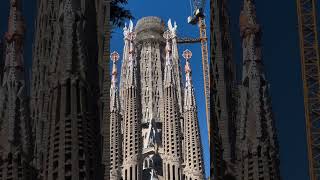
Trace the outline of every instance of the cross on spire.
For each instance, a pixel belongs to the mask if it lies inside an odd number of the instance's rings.
[[[110,56],[112,61],[113,61],[112,77],[112,84],[114,87],[116,82],[117,70],[116,63],[119,59],[120,56],[119,56],[118,52],[114,51],[115,52],[112,52]]]
[[[186,49],[183,53],[182,55],[185,59],[186,61],[185,70],[186,74],[189,74],[191,71],[191,69],[189,61],[190,60],[192,56],[192,52],[190,50]]]
[[[111,52],[111,59],[113,62],[114,63],[119,60],[119,55],[115,50],[112,54]]]

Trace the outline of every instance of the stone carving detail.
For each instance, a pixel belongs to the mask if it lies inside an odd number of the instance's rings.
[[[98,51],[96,17],[91,15],[96,13],[96,9],[95,5],[92,1],[84,0],[80,2],[74,0],[52,1],[45,0],[39,2],[39,6],[36,28],[36,33],[34,49],[33,71],[31,95],[31,109],[33,121],[33,132],[35,139],[35,144],[34,159],[39,179],[98,179],[102,178],[101,162],[100,139],[100,118],[98,109],[100,94],[98,67]]]

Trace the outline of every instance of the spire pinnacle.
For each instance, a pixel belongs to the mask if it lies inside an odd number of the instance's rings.
[[[8,21],[8,31],[5,36],[8,41],[11,41],[13,37],[18,36],[23,37],[24,35],[25,29],[25,25],[22,14],[21,9],[21,1],[19,0],[10,0],[10,13]]]
[[[116,87],[117,77],[117,68],[116,63],[119,59],[120,56],[119,56],[118,52],[114,51],[115,52],[111,53],[111,57],[110,55],[112,61],[113,61],[112,75],[112,79],[111,83],[112,87]]]
[[[243,8],[240,15],[240,33],[242,38],[246,37],[246,35],[259,32],[260,30],[260,28],[256,21],[256,10],[254,0],[244,0],[243,7]]]
[[[130,39],[130,35],[132,35],[133,31],[133,24],[132,20],[129,21],[129,25],[127,28],[127,23],[125,23],[125,27],[123,29],[124,38],[129,40]]]
[[[194,91],[192,83],[191,72],[192,72],[190,64],[190,60],[192,56],[192,52],[190,50],[187,49],[183,52],[182,56],[185,58],[186,62],[185,67],[185,71],[186,75],[185,76],[186,80],[185,89],[185,98],[184,105],[185,110],[190,110],[188,109],[194,108],[196,107],[195,102],[195,98]]]
[[[110,57],[113,62],[112,75],[110,91],[110,111],[117,111],[119,108],[118,96],[117,81],[117,68],[116,63],[119,59],[120,56],[119,56],[118,52],[115,51],[111,53]]]
[[[136,36],[135,32],[131,31],[133,30],[133,26],[132,21],[130,21],[129,30],[127,36],[127,37],[129,41],[128,59],[128,68],[127,81],[128,85],[136,85],[136,80],[135,63],[136,65],[134,54],[134,41],[136,37]]]
[[[172,38],[176,38],[176,35],[177,25],[175,21],[173,26],[170,18],[168,21],[168,28],[171,34],[170,33],[171,37]]]
[[[166,40],[166,48],[165,46],[166,52],[166,64],[171,63],[170,60],[171,49],[169,41],[171,38],[171,34],[170,30],[168,30],[164,32],[163,36]]]
[[[129,46],[129,64],[132,64],[133,62],[133,55],[134,51],[133,42],[135,40],[136,36],[137,35],[133,32],[129,32],[128,37],[130,43]]]
[[[186,86],[190,86],[191,84],[191,72],[192,72],[190,64],[190,60],[192,56],[192,52],[190,50],[186,49],[183,53],[182,56],[185,58],[186,62],[185,68],[186,78]]]
[[[255,5],[255,1],[253,0],[244,0],[243,6],[243,10],[242,10],[245,14],[250,15],[254,17],[256,16]]]
[[[165,72],[165,76],[164,81],[165,79],[165,84],[167,84],[169,86],[174,84],[175,85],[173,70],[172,57],[172,48],[169,41],[171,38],[172,37],[171,34],[170,30],[168,30],[164,32],[163,36],[166,40],[166,59]]]

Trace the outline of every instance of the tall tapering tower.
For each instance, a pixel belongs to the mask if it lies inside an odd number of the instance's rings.
[[[212,71],[213,75],[212,79],[214,92],[212,95],[214,99],[214,103],[212,105],[215,111],[215,116],[217,120],[219,131],[222,140],[223,152],[223,158],[226,164],[225,174],[232,173],[232,168],[232,164],[234,164],[235,156],[235,128],[236,100],[235,96],[236,76],[236,69],[235,64],[233,60],[232,53],[232,45],[229,26],[230,26],[228,10],[228,0],[212,0],[213,7],[212,11],[213,15],[212,21],[211,46],[211,62],[213,63],[213,67]]]
[[[37,15],[35,25],[35,34],[33,48],[32,70],[31,87],[31,93],[30,106],[32,122],[32,129],[34,141],[34,152],[33,156],[34,158],[33,163],[38,172],[38,178],[42,179],[44,175],[44,162],[45,158],[46,144],[48,137],[46,125],[49,120],[48,114],[49,112],[49,76],[49,63],[51,58],[53,54],[54,46],[54,38],[56,31],[58,20],[58,11],[61,2],[59,1],[42,0],[37,2]]]
[[[5,36],[5,57],[4,62],[3,77],[0,88],[0,138],[0,180],[9,179],[15,180],[22,179],[35,179],[32,176],[31,160],[32,156],[32,143],[31,122],[29,110],[28,97],[26,86],[25,64],[23,56],[23,49],[25,29],[26,29],[22,13],[21,0],[10,0],[10,13],[8,23],[8,30]]]
[[[99,84],[100,88],[100,96],[98,104],[99,110],[100,125],[101,139],[103,150],[102,155],[103,159],[102,159],[104,171],[104,179],[110,179],[109,174],[110,176],[110,169],[109,165],[110,161],[110,127],[110,104],[109,106],[110,100],[110,90],[111,82],[109,73],[110,71],[109,64],[110,66],[110,54],[109,56],[110,42],[111,25],[110,18],[110,6],[111,0],[95,0],[96,9],[97,17],[97,23],[96,28],[97,26],[98,58]]]
[[[277,137],[276,137],[274,121],[272,115],[270,97],[268,93],[269,89],[269,85],[265,77],[263,66],[261,51],[261,28],[256,21],[256,14],[254,2],[253,0],[244,0],[243,9],[240,16],[240,31],[242,40],[243,56],[243,68],[242,81],[239,89],[240,91],[240,106],[237,137],[237,162],[238,178],[242,180],[253,179],[276,180],[280,180],[279,166]]]
[[[190,179],[204,179],[204,168],[201,143],[200,132],[199,124],[197,114],[197,109],[195,95],[192,81],[191,72],[191,68],[189,60],[192,55],[191,51],[187,50],[182,54],[186,60],[185,71],[186,75],[186,79],[184,97],[184,111],[183,109],[184,117],[184,146],[185,144],[184,151],[184,165],[185,165],[184,169],[185,179],[189,180]]]
[[[36,145],[37,151],[35,151],[37,166],[39,170],[39,179],[49,180],[62,179],[97,179],[101,178],[101,174],[100,129],[98,107],[99,89],[97,68],[98,60],[96,13],[95,4],[88,0],[80,1],[73,0],[53,1],[50,0],[46,1],[40,1],[38,5],[39,10],[37,25],[37,30],[40,34],[36,36],[35,43],[33,69],[33,87],[34,91],[33,98],[34,108],[32,113],[34,113],[34,132],[36,139]],[[35,88],[39,86],[39,90]]]
[[[213,163],[210,167],[213,168],[213,173],[216,179],[225,179],[229,176],[235,175],[234,165],[235,163],[235,151],[236,129],[235,125],[237,109],[236,71],[235,63],[232,56],[232,41],[230,35],[230,19],[228,9],[229,4],[228,0],[211,0],[211,15],[212,15],[210,28],[211,32],[211,53],[210,80],[211,92],[210,99],[211,97],[212,115],[211,114],[213,138],[211,144],[211,148],[213,152],[211,158]]]
[[[125,35],[128,40],[128,59],[126,71],[126,83],[124,89],[124,94],[123,94],[125,98],[122,105],[124,106],[123,121],[123,169],[122,171],[123,175],[123,179],[128,180],[142,180],[142,146],[141,123],[141,102],[139,90],[139,85],[138,70],[136,58],[136,49],[134,45],[134,41],[137,35],[133,31],[133,25],[131,22],[129,29],[125,29]]]
[[[165,178],[166,180],[175,179],[182,179],[182,142],[181,144],[182,136],[181,137],[182,129],[181,131],[180,113],[178,99],[176,82],[175,77],[174,68],[172,60],[172,48],[169,41],[172,37],[170,31],[166,31],[164,35],[166,42],[166,57],[164,77],[164,93],[163,97],[164,105],[163,131],[164,162],[163,167]]]
[[[116,180],[120,180],[121,178],[121,174],[122,152],[122,147],[121,126],[120,105],[118,93],[117,82],[117,71],[116,62],[119,58],[119,54],[117,52],[113,52],[111,55],[111,59],[113,62],[112,75],[110,91],[110,131],[109,129],[110,137],[110,161],[105,163],[110,163],[110,174],[110,179]],[[109,171],[109,170],[105,170],[105,174]]]

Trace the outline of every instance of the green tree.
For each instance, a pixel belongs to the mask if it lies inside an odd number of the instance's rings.
[[[112,0],[110,4],[111,14],[110,13],[111,24],[115,27],[123,27],[126,20],[134,18],[129,10],[125,9],[126,8],[122,7],[128,3],[128,0]]]

